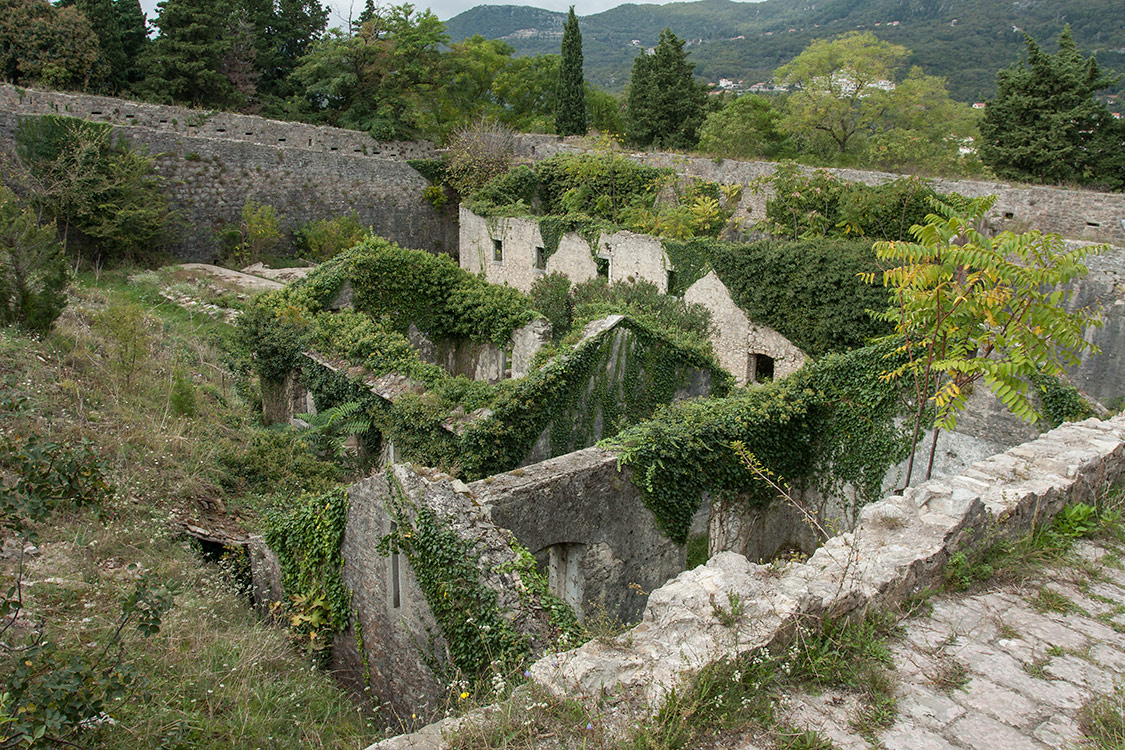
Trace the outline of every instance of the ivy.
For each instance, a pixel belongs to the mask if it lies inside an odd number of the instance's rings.
[[[1083,420],[1094,416],[1093,410],[1078,389],[1060,377],[1048,375],[1039,371],[1030,379],[1038,391],[1044,417],[1052,428],[1057,427],[1065,422]]]
[[[653,418],[626,430],[602,444],[619,452],[621,464],[633,468],[633,480],[662,531],[676,542],[685,542],[692,518],[706,491],[717,497],[746,496],[747,502],[763,504],[773,500],[773,490],[757,480],[729,446],[740,440],[764,466],[796,487],[838,492],[845,484],[854,485],[859,503],[878,499],[885,471],[906,456],[907,443],[895,420],[901,406],[897,382],[884,380],[881,374],[895,365],[891,342],[842,354],[826,356],[785,379],[742,391],[729,398],[680,402],[659,410]]]
[[[351,595],[342,578],[342,559],[340,550],[348,515],[349,503],[347,489],[341,487],[321,493],[305,493],[281,507],[268,509],[265,516],[265,540],[279,558],[283,587],[299,610],[292,621],[303,633],[307,633],[314,648],[321,649],[330,645],[332,635],[345,630],[350,619]]]
[[[473,543],[459,537],[449,525],[429,508],[417,505],[410,499],[394,475],[388,472],[387,479],[391,497],[388,509],[395,521],[394,531],[380,539],[377,551],[386,556],[396,552],[405,555],[421,590],[447,644],[450,661],[455,670],[474,684],[480,681],[495,664],[504,671],[522,665],[531,652],[528,638],[518,633],[500,613],[496,592],[482,584],[476,561],[479,556]]]

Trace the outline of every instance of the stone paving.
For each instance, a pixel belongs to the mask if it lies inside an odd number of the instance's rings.
[[[854,695],[832,691],[787,696],[778,719],[801,729],[814,730],[841,750],[877,747],[910,750],[980,749],[989,750],[1037,750],[1084,747],[1078,718],[1085,703],[1125,685],[1125,573],[1119,556],[1122,551],[1084,541],[1070,552],[1075,564],[1039,571],[1026,580],[977,593],[942,596],[932,599],[932,613],[903,621],[903,634],[892,643],[898,712],[894,724],[867,741],[854,728],[859,703]],[[740,750],[770,747],[757,741],[733,744]]]

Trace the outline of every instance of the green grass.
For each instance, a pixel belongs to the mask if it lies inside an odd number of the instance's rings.
[[[1088,702],[1083,708],[1079,717],[1079,725],[1086,741],[1082,746],[1094,750],[1125,750],[1125,687],[1118,686],[1112,694],[1098,697]]]
[[[66,653],[82,652],[107,638],[135,581],[133,569],[147,572],[176,595],[159,633],[147,640],[130,634],[124,656],[145,679],[132,696],[107,710],[116,723],[71,738],[98,748],[362,748],[383,736],[368,703],[356,700],[293,646],[284,630],[259,621],[223,570],[205,561],[178,531],[181,520],[231,530],[255,529],[261,502],[256,495],[272,488],[237,477],[237,467],[259,465],[278,452],[278,466],[300,459],[318,466],[314,446],[274,439],[254,441],[262,431],[252,381],[230,368],[235,359],[228,322],[166,302],[158,293],[167,283],[192,283],[160,272],[115,272],[80,276],[69,305],[52,332],[37,340],[0,328],[0,401],[23,399],[0,420],[0,436],[15,439],[34,434],[57,441],[87,439],[104,462],[115,494],[100,507],[60,510],[36,528],[38,552],[26,562],[25,620],[46,622],[45,633]],[[236,293],[199,287],[208,302],[236,304]],[[12,581],[16,574],[16,560],[0,558],[0,576]],[[0,654],[0,682],[10,671],[4,662]]]

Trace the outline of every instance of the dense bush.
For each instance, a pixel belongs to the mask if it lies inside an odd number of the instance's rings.
[[[22,118],[16,138],[18,154],[23,171],[17,178],[26,183],[30,199],[46,216],[55,220],[62,239],[102,260],[135,260],[160,250],[173,216],[150,157],[129,147],[123,139],[115,138],[109,125],[53,115]]]
[[[929,199],[937,195],[926,182],[917,178],[903,178],[876,186],[845,182],[826,170],[818,170],[806,175],[796,164],[782,164],[768,181],[775,193],[766,203],[766,227],[772,234],[793,239],[858,236],[878,240],[912,240],[909,230],[914,224],[923,224],[927,214],[931,212]]]
[[[9,189],[0,187],[0,325],[17,325],[26,330],[42,332],[50,329],[67,304],[66,289],[70,281],[70,270],[61,244],[57,241],[55,226],[40,226],[33,210],[23,205]]]
[[[569,332],[573,322],[574,304],[570,296],[571,284],[568,277],[558,272],[538,276],[530,291],[533,308],[548,320],[552,328],[552,339],[557,342]]]
[[[889,303],[887,289],[863,283],[858,274],[880,272],[868,241],[835,239],[789,242],[769,240],[740,245],[715,243],[710,257],[713,267],[730,292],[734,301],[751,320],[770,325],[808,354],[814,356],[833,351],[843,351],[864,345],[873,337],[891,332],[889,325],[874,318],[870,313],[884,311]]]
[[[299,256],[318,262],[328,260],[343,251],[352,248],[371,235],[370,229],[362,225],[355,213],[309,222],[303,225],[295,232],[294,249]]]

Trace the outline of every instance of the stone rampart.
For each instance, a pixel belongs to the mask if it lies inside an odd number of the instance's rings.
[[[607,723],[624,731],[638,716],[657,710],[666,695],[707,664],[789,641],[797,627],[895,606],[908,597],[940,583],[944,565],[955,552],[979,550],[994,542],[1018,537],[1047,522],[1067,503],[1090,502],[1125,475],[1125,416],[1106,421],[1091,420],[1063,425],[1040,437],[973,465],[959,476],[933,480],[865,507],[854,530],[831,538],[805,562],[790,562],[783,566],[754,564],[735,552],[720,552],[705,565],[685,572],[651,594],[641,623],[615,639],[598,639],[573,650],[544,657],[530,668],[531,679],[556,695],[589,703]],[[386,750],[435,750],[448,746],[434,729],[423,734],[394,738],[372,746]],[[731,599],[741,602],[742,611],[732,622],[730,612],[716,611]]]
[[[990,216],[995,227],[1017,231],[1032,229],[1058,233],[1068,238],[1125,244],[1125,193],[1112,193],[1042,186],[1033,186],[977,180],[958,180],[935,178],[930,181],[938,192],[956,192],[972,197],[996,194],[998,198]],[[778,165],[773,162],[715,159],[660,152],[637,152],[625,154],[637,162],[673,169],[676,173],[722,183],[735,183],[746,185],[773,174]],[[558,153],[583,151],[578,141],[543,135],[520,135],[519,140],[519,156],[536,160],[547,158]],[[745,190],[736,216],[752,222],[763,219],[768,192]],[[902,175],[878,171],[835,168],[827,170],[844,180],[874,185],[892,181]]]
[[[110,123],[127,142],[150,153],[180,220],[173,231],[169,250],[179,259],[212,260],[219,246],[217,235],[223,226],[237,225],[242,205],[249,200],[271,205],[278,211],[285,231],[291,232],[305,222],[351,213],[377,233],[408,247],[455,255],[458,241],[455,221],[421,196],[429,183],[403,159],[434,155],[432,145],[421,143],[378,143],[363,133],[241,115],[137,103],[113,98],[30,90],[0,84],[0,151],[11,151],[20,117],[44,114],[57,114]]]

